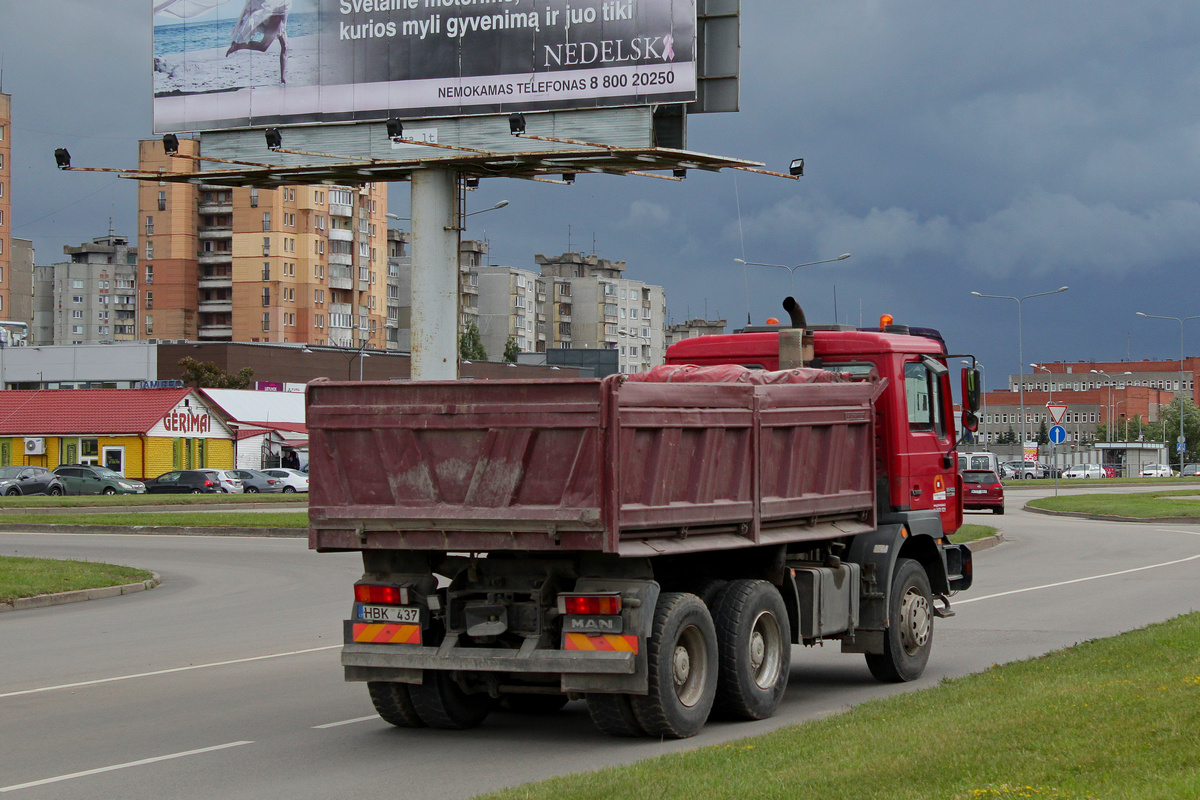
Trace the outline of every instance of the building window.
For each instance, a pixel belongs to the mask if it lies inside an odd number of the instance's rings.
[[[153,291],[147,291],[145,295],[145,308],[149,310],[153,309]]]
[[[270,331],[270,316],[269,312],[263,312],[262,319],[262,327],[263,331]]]
[[[151,265],[147,265],[145,273],[145,283],[148,285],[153,284],[153,268]]]
[[[263,237],[263,255],[266,256],[270,255],[270,237]]]
[[[255,186],[250,189],[250,206],[254,208],[258,207],[258,190]]]
[[[160,191],[158,194],[158,211],[166,211],[166,191]]]
[[[270,306],[270,288],[264,287],[262,291],[262,306]]]
[[[262,277],[262,281],[270,281],[270,262],[263,262]]]
[[[149,236],[154,234],[154,220],[153,216],[147,216],[145,223],[145,234]]]
[[[152,260],[154,256],[153,251],[153,242],[148,240],[145,247],[145,256],[147,260]]]
[[[271,231],[271,216],[270,212],[264,212],[262,219],[263,231]]]

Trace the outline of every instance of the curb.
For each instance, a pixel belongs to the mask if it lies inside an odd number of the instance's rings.
[[[39,595],[25,598],[18,598],[11,602],[0,602],[0,612],[34,609],[137,593],[154,588],[162,582],[159,574],[152,572],[152,578],[138,583]]]
[[[223,536],[248,536],[264,538],[307,538],[308,528],[217,527],[210,528],[163,526],[126,526],[47,524],[0,524],[0,532],[66,533],[89,534],[164,535]]]
[[[997,532],[995,535],[965,543],[972,553],[990,549],[1006,542],[1002,532]]]
[[[1101,521],[1111,521],[1131,523],[1166,524],[1200,524],[1200,518],[1194,517],[1166,517],[1138,518],[1115,515],[1092,514],[1081,512],[1056,511],[1040,508],[1026,504],[1021,510],[1051,516],[1068,517]]]

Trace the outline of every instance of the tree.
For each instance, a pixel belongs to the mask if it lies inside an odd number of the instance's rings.
[[[514,336],[510,335],[506,342],[503,354],[503,361],[511,363],[516,363],[520,349]]]
[[[244,389],[250,388],[254,372],[252,368],[246,366],[234,375],[230,375],[219,367],[213,362],[200,362],[191,357],[185,357],[176,364],[183,369],[181,380],[186,384],[190,384],[198,388],[211,388]]]
[[[476,323],[472,321],[468,325],[465,331],[459,339],[459,354],[461,359],[471,361],[488,361],[488,356],[482,341],[480,333]]]
[[[1049,444],[1049,433],[1047,425],[1045,421],[1042,421],[1036,435],[1036,444],[1043,445]]]
[[[1173,463],[1178,461],[1178,454],[1174,446],[1180,434],[1180,421],[1181,405],[1184,418],[1183,434],[1186,440],[1184,460],[1189,463],[1200,461],[1200,409],[1187,397],[1177,394],[1170,404],[1161,409],[1159,422],[1146,425],[1146,440],[1151,441],[1161,441],[1168,444],[1169,460]]]
[[[1000,434],[997,440],[997,444],[1013,444],[1017,443],[1018,438],[1014,428],[1010,425],[1008,429]]]

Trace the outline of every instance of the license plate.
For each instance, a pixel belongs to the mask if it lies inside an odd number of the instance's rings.
[[[356,608],[356,619],[377,622],[416,624],[420,623],[420,608],[416,606],[396,606],[360,605]]]
[[[970,491],[973,494],[987,494],[988,490],[984,489],[974,489]]]

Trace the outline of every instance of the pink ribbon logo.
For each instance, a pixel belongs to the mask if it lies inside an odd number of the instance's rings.
[[[664,61],[673,60],[675,56],[673,48],[673,36],[669,34],[664,37],[664,47],[665,49],[662,57]]]

